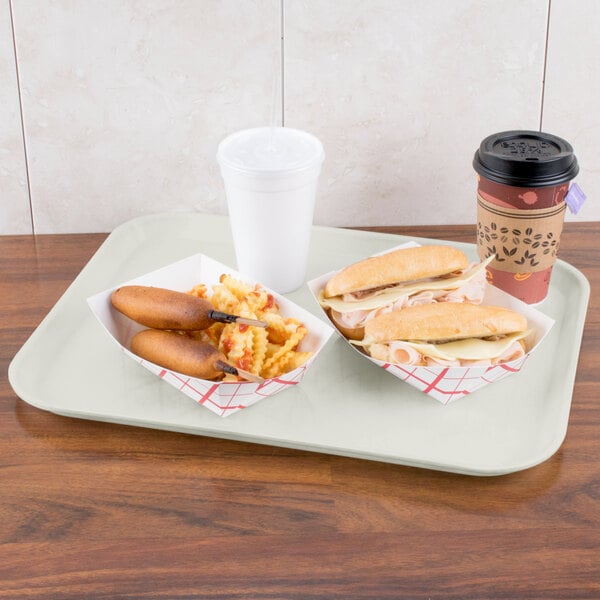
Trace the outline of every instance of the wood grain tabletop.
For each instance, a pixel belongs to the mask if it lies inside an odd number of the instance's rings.
[[[565,223],[559,256],[582,271],[592,288],[566,439],[553,457],[533,468],[501,477],[473,477],[376,462],[177,433],[67,418],[34,408],[17,397],[8,382],[7,369],[13,357],[106,238],[105,234],[0,236],[0,598],[84,599],[89,598],[350,599],[354,598],[552,600],[600,599],[600,299],[600,223]],[[376,231],[468,242],[474,242],[474,226],[369,228]]]

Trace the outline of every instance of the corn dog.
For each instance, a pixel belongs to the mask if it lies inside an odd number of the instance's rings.
[[[208,329],[214,322],[235,322],[262,327],[266,327],[267,323],[253,319],[248,319],[215,310],[210,301],[186,293],[155,287],[131,285],[118,288],[111,295],[112,306],[118,311],[140,324],[153,329],[187,331]]]

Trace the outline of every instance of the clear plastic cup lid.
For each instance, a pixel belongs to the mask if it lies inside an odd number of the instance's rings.
[[[262,127],[239,131],[230,135],[219,144],[217,155],[217,159],[220,165],[244,173],[257,173],[263,175],[296,172],[320,166],[324,158],[324,151],[321,143],[315,136],[300,130],[284,127]]]

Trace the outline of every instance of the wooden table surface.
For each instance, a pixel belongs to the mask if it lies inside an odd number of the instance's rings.
[[[162,598],[327,599],[331,598],[474,599],[600,599],[600,374],[600,223],[566,223],[559,256],[585,273],[592,289],[566,440],[555,455],[535,468],[501,477],[479,478],[314,453],[61,417],[32,407],[15,396],[6,377],[9,362],[107,236],[103,234],[0,237],[0,356],[2,376],[0,387],[0,598]],[[376,228],[388,232],[473,242],[474,226]]]

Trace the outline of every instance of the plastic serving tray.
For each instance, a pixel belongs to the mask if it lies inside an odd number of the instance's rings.
[[[589,283],[579,271],[560,259],[555,265],[549,295],[537,308],[556,321],[550,333],[521,371],[445,406],[380,369],[354,352],[339,336],[333,336],[301,383],[225,419],[208,411],[131,360],[107,336],[87,305],[86,299],[97,292],[199,252],[236,268],[228,218],[198,214],[168,213],[134,219],[115,229],[13,359],[9,369],[9,380],[18,396],[32,405],[60,415],[237,440],[474,475],[499,475],[530,468],[554,455],[566,435],[573,389],[589,294]],[[307,280],[351,262],[411,240],[424,245],[433,240],[334,228],[314,227]],[[324,318],[307,286],[287,296],[320,318]],[[440,242],[456,245],[477,261],[475,244]]]

